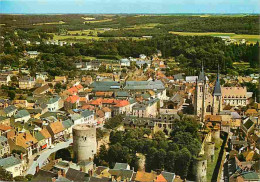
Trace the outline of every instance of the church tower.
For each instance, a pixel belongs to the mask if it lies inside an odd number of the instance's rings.
[[[220,83],[219,76],[219,68],[218,66],[218,71],[217,78],[214,89],[213,93],[213,97],[212,112],[213,115],[219,114],[220,111],[222,111],[222,96]]]
[[[196,80],[195,100],[195,114],[200,117],[202,122],[204,121],[205,109],[206,95],[207,97],[208,91],[208,84],[204,71],[203,65],[202,64],[202,69],[198,78],[198,80]]]

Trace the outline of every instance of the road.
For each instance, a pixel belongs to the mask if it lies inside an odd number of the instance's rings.
[[[31,165],[30,167],[29,165],[29,169],[28,169],[26,174],[30,174],[34,175],[36,170],[37,165],[39,165],[40,169],[43,165],[43,164],[51,154],[61,149],[66,148],[74,141],[71,139],[70,138],[67,142],[63,142],[56,144],[54,148],[52,149],[48,149],[41,153],[38,159],[36,160],[38,161],[33,161]]]

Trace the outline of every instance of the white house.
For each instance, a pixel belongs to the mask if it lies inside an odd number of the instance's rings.
[[[59,102],[61,98],[57,96],[57,97],[52,98],[48,101],[47,106],[48,110],[54,112],[60,109]]]
[[[15,122],[19,122],[26,123],[31,117],[30,118],[30,113],[26,110],[20,110],[17,112],[18,113],[14,115],[15,121]]]
[[[130,60],[128,59],[121,59],[120,62],[121,66],[128,66],[126,67],[130,66]]]
[[[13,177],[20,176],[21,176],[24,171],[25,171],[24,162],[20,159],[13,156],[11,156],[6,158],[0,159],[0,166],[1,166],[7,171],[11,172],[11,173]]]
[[[83,118],[84,123],[91,124],[95,124],[96,122],[94,118],[94,112],[87,110],[86,110],[82,112],[81,115]]]

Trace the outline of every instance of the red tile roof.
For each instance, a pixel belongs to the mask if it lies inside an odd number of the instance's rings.
[[[0,130],[2,131],[6,131],[12,129],[12,127],[11,126],[7,126],[7,125],[0,124]]]
[[[124,107],[130,104],[129,101],[125,100],[117,100],[117,105],[116,103],[115,107]]]
[[[66,102],[73,103],[77,102],[78,100],[79,102],[80,97],[77,95],[71,95],[73,96],[69,96],[66,100]]]

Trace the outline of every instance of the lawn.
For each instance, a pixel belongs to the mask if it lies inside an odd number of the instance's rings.
[[[207,161],[207,181],[211,181],[213,174],[215,168],[218,160],[219,155],[221,148],[221,146],[223,142],[223,140],[218,140],[220,141],[216,141],[215,144],[215,148],[214,161],[212,162]]]
[[[255,42],[260,41],[260,36],[258,35],[253,35],[241,34],[229,33],[213,32],[175,32],[171,31],[170,33],[179,35],[188,36],[230,36],[230,38],[235,39],[244,39],[248,41],[250,43],[257,43]]]

